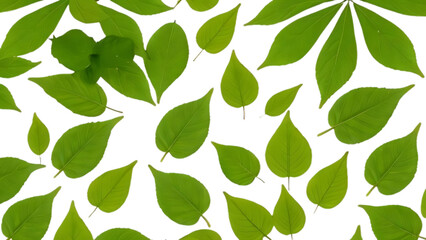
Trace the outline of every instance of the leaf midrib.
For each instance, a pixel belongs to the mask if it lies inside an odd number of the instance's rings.
[[[342,162],[340,163],[335,175],[334,176],[331,182],[328,186],[326,190],[317,204],[319,207],[320,205],[320,204],[323,200],[325,196],[325,194],[326,196],[331,187],[334,183],[341,168],[344,161],[340,161]]]

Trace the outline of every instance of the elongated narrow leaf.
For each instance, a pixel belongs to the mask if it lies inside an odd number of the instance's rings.
[[[155,179],[157,199],[159,205],[165,215],[178,224],[187,225],[192,225],[198,222],[200,218],[204,219],[210,228],[210,224],[203,215],[209,207],[210,203],[210,197],[208,192],[204,185],[194,178],[188,175],[173,173],[165,173],[157,170],[151,166],[149,167]]]
[[[203,144],[208,134],[210,123],[210,100],[213,92],[212,88],[205,96],[195,101],[183,104],[171,110],[163,117],[158,126],[156,132],[156,144],[159,149],[165,153],[162,160],[169,153],[176,158],[184,158],[189,156],[196,152]]]
[[[50,140],[49,132],[47,128],[34,112],[32,123],[28,134],[28,143],[30,148],[34,154],[39,155],[43,154],[46,150],[49,144]]]
[[[269,66],[274,66],[285,65],[296,62],[305,56],[313,46],[332,19],[335,16],[342,4],[337,4],[306,16],[295,21],[287,26],[278,33],[270,49],[267,57],[259,68],[260,69]]]
[[[293,102],[302,84],[298,85],[289,89],[287,89],[276,94],[269,99],[266,105],[265,110],[265,114],[269,115],[270,116],[278,116],[285,112],[290,106]]]
[[[273,219],[270,213],[262,206],[258,204],[248,200],[240,198],[234,197],[224,192],[228,207],[229,220],[234,233],[238,239],[244,239],[249,240],[262,239],[267,236],[271,231],[273,227]]]
[[[339,204],[344,198],[346,194],[348,186],[347,163],[347,159],[348,153],[347,151],[341,159],[316,173],[309,182],[307,188],[307,195],[310,201],[317,205],[327,209],[333,208]]]
[[[42,0],[4,0],[0,2],[0,12],[3,12],[10,11],[24,7]]]
[[[0,59],[0,78],[12,78],[20,75],[26,72],[40,64],[42,62],[32,62],[28,60],[22,58],[16,57],[7,57],[9,58]]]
[[[360,226],[358,226],[355,233],[351,239],[349,240],[363,240],[361,234],[361,230]]]
[[[417,150],[417,137],[420,127],[420,123],[410,134],[402,138],[394,140],[384,144],[375,150],[368,158],[365,167],[365,178],[369,184],[373,185],[373,186],[369,193],[375,188],[377,187],[382,194],[389,195],[395,194],[405,188],[412,180],[417,170],[418,155]]]
[[[39,85],[49,95],[57,100],[61,104],[73,112],[85,116],[98,116],[105,112],[107,100],[105,93],[99,85],[95,84],[90,84],[82,80],[77,75],[63,74],[39,78],[30,78],[29,80]]]
[[[426,189],[423,194],[421,205],[421,212],[423,217],[426,218]]]
[[[252,20],[245,25],[270,25],[278,23],[288,19],[294,16],[303,11],[320,4],[327,2],[332,0],[272,0],[269,4],[265,6],[257,16]]]
[[[347,4],[330,36],[321,51],[316,64],[316,77],[321,96],[320,108],[322,107],[329,98],[349,80],[356,67],[357,61],[357,49],[354,31],[354,28],[352,16],[350,8],[350,4]]]
[[[306,217],[303,209],[288,192],[282,184],[281,193],[279,199],[274,209],[273,217],[274,223],[275,228],[281,233],[287,235],[292,235],[301,231],[305,225]]]
[[[227,12],[212,18],[202,25],[202,27],[198,30],[196,38],[197,43],[201,49],[213,54],[220,52],[228,46],[232,39],[235,30],[235,26],[237,18],[238,11],[241,4],[233,9]]]
[[[97,240],[151,240],[140,233],[134,230],[130,229],[118,228],[114,228],[116,229],[111,229],[99,235],[96,239]]]
[[[411,89],[415,85],[411,85],[404,88],[396,89],[374,88],[363,88],[355,89],[347,93],[338,99],[329,111],[328,120],[331,127],[330,129],[319,134],[319,136],[334,129],[336,137],[343,143],[352,144],[359,143],[369,139],[376,135],[386,124],[392,115],[399,101],[403,95]]]
[[[52,165],[59,170],[57,176],[63,171],[69,178],[78,178],[83,176],[95,168],[101,160],[105,151],[112,129],[123,117],[118,117],[107,121],[101,122],[88,123],[77,126],[70,129],[62,135],[55,145],[52,154]]]
[[[35,164],[31,164],[24,161],[16,158],[7,157],[5,158],[0,158],[0,189],[2,189],[0,192],[0,204],[10,199],[16,195],[20,190],[28,178],[31,174],[33,172],[38,169],[46,167],[43,165]]]
[[[219,234],[214,231],[206,229],[201,229],[203,230],[198,230],[191,233],[179,239],[180,240],[220,240],[222,239]]]
[[[53,201],[60,189],[60,186],[57,189],[46,195],[38,196],[25,199],[14,204],[7,210],[2,219],[2,232],[8,239],[19,240],[41,240],[45,234],[49,226],[51,218],[52,206]]]
[[[387,1],[377,0],[362,0],[362,1],[370,3],[392,11],[408,15],[417,16],[426,16],[426,2],[422,0],[412,0],[408,1],[404,0],[391,0]]]
[[[136,160],[130,164],[124,167],[106,172],[94,180],[90,185],[88,191],[88,199],[91,204],[97,208],[105,212],[114,212],[122,206],[126,200],[129,192],[133,168],[137,162]]]
[[[407,207],[403,206],[396,205],[382,206],[377,206],[358,205],[364,209],[369,216],[372,228],[375,235],[377,239],[396,240],[417,240],[421,231],[422,227],[422,223],[420,218],[414,211]],[[424,236],[420,238],[425,239]]]
[[[69,8],[72,15],[75,19],[84,23],[92,23],[99,22],[107,18],[108,16],[97,3],[96,0],[69,0]]]
[[[0,58],[4,58],[22,55],[33,51],[37,49],[45,42],[55,29],[68,4],[68,0],[59,0],[36,11],[25,16],[15,23],[9,31],[0,49]]]
[[[359,5],[354,4],[363,32],[366,44],[372,56],[380,63],[385,66],[393,69],[411,72],[423,77],[425,77],[418,66],[415,51],[413,45],[410,40],[401,29],[389,21],[383,18],[377,14]]]
[[[92,234],[84,222],[79,215],[77,211],[73,200],[72,202],[69,211],[67,215],[55,234],[54,240],[93,240]]]
[[[128,10],[136,13],[142,15],[151,15],[160,13],[168,11],[174,8],[172,8],[166,5],[160,0],[110,0],[113,2]]]
[[[258,175],[260,171],[260,165],[259,161],[255,155],[251,152],[241,147],[235,146],[222,145],[214,142],[212,142],[217,151],[219,158],[220,165],[223,173],[230,181],[236,184],[243,185],[248,185],[253,182]]]
[[[0,84],[0,109],[4,109],[15,110],[19,112],[21,112],[21,111],[16,105],[12,95],[11,94],[9,90],[5,86]]]
[[[220,0],[186,0],[189,6],[193,9],[197,11],[206,11],[211,9],[216,6],[219,1]]]
[[[175,22],[166,24],[156,31],[151,38],[148,43],[146,51],[150,58],[144,61],[147,73],[153,85],[157,95],[157,102],[159,103],[162,95],[166,90],[183,72],[187,65],[189,54],[188,42],[184,30]]]

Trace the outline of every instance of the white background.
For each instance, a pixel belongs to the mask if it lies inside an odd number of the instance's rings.
[[[175,20],[186,32],[190,49],[190,60],[184,73],[163,95],[161,104],[155,107],[147,103],[122,96],[103,81],[98,81],[108,95],[108,106],[124,111],[124,118],[113,130],[104,158],[93,171],[81,178],[71,180],[62,173],[57,179],[53,178],[57,171],[50,163],[51,150],[60,136],[71,127],[88,122],[107,120],[116,117],[117,113],[107,110],[101,116],[94,118],[85,117],[74,114],[50,97],[37,85],[29,81],[27,77],[38,77],[71,72],[58,63],[50,54],[51,42],[47,41],[40,49],[23,57],[43,63],[25,74],[10,80],[0,79],[1,84],[8,86],[22,112],[4,110],[0,112],[0,157],[13,156],[38,164],[38,157],[31,152],[27,144],[27,134],[34,111],[50,130],[51,144],[42,158],[46,168],[34,172],[18,194],[12,199],[0,205],[0,217],[15,202],[29,197],[46,194],[59,186],[63,186],[54,202],[52,220],[44,239],[53,239],[55,233],[68,211],[72,199],[76,201],[77,210],[95,237],[109,228],[123,227],[135,229],[154,240],[177,239],[193,231],[207,227],[203,220],[192,226],[185,226],[174,223],[163,214],[156,201],[154,180],[148,168],[149,163],[160,171],[190,174],[204,184],[210,192],[211,204],[205,215],[223,239],[236,239],[229,224],[226,202],[223,192],[259,203],[272,213],[279,196],[281,183],[287,185],[287,179],[277,177],[267,167],[264,156],[267,143],[285,116],[273,117],[264,116],[264,108],[268,99],[276,92],[304,83],[290,109],[293,122],[310,143],[314,155],[310,169],[302,176],[291,180],[291,194],[304,208],[307,218],[304,229],[295,235],[295,239],[331,239],[335,240],[350,239],[359,223],[365,240],[375,239],[367,215],[357,204],[380,205],[397,204],[409,206],[420,215],[421,197],[426,186],[426,158],[424,126],[420,130],[418,142],[419,152],[418,171],[413,181],[401,192],[391,196],[381,195],[376,189],[369,197],[365,196],[371,186],[364,180],[364,166],[366,160],[373,150],[385,142],[405,136],[413,130],[418,123],[425,121],[426,82],[415,74],[397,71],[383,67],[371,57],[366,47],[358,21],[354,19],[358,50],[358,61],[357,68],[350,81],[327,102],[322,109],[318,109],[320,97],[315,78],[315,63],[321,49],[337,19],[333,20],[312,50],[300,62],[280,67],[267,67],[257,72],[257,67],[263,62],[276,35],[281,29],[296,19],[333,3],[328,3],[314,8],[281,23],[271,26],[242,26],[256,15],[270,0],[243,0],[238,16],[236,30],[231,44],[221,53],[213,55],[204,52],[195,63],[191,61],[200,50],[195,41],[196,32],[205,21],[236,6],[241,1],[233,0],[220,0],[218,5],[210,11],[201,13],[193,11],[184,0],[172,11],[152,16],[138,16],[106,0],[101,0],[100,3],[125,13],[137,21],[143,34],[145,45],[156,30],[163,25]],[[378,135],[361,144],[347,145],[338,141],[332,131],[320,138],[315,135],[329,127],[327,120],[328,112],[334,102],[342,95],[352,89],[369,86],[397,88],[413,84],[417,84],[401,101],[387,125]],[[166,112],[180,104],[198,99],[214,86],[211,104],[211,122],[209,136],[198,152],[185,159],[175,159],[169,155],[160,163],[163,153],[155,146],[155,132],[157,125]],[[87,200],[87,188],[92,181],[104,172],[127,165],[137,159],[128,200],[118,211],[108,214],[98,210],[91,218],[87,217],[94,208]],[[307,183],[316,172],[341,158],[345,151],[349,151],[348,165],[349,187],[346,196],[340,205],[330,210],[320,209],[314,214],[315,205],[309,201],[306,195]],[[223,101],[220,91],[220,80],[234,48],[240,61],[257,77],[260,87],[258,99],[247,108],[247,119],[242,121],[242,110],[230,107]],[[260,160],[261,170],[259,175],[266,183],[255,180],[250,186],[238,186],[227,180],[221,171],[216,152],[210,141],[244,147],[252,151]],[[426,18],[406,16],[364,4],[395,23],[408,35],[415,47],[420,68],[426,72]],[[98,41],[104,37],[99,24],[83,24],[73,19],[67,9],[53,35],[59,36],[71,29],[81,29]],[[0,41],[2,42],[8,30],[21,17],[53,1],[46,0],[18,10],[0,14]],[[290,239],[274,229],[269,236],[273,239]],[[168,5],[173,6],[177,0],[165,0]],[[142,59],[136,58],[137,63],[144,69]]]

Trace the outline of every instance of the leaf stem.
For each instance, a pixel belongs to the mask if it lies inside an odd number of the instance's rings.
[[[315,209],[314,211],[314,215],[318,209],[319,205],[320,204],[318,204]]]
[[[368,197],[372,191],[377,187],[375,186],[373,186],[366,195]]]
[[[334,129],[334,127],[330,128],[322,132],[317,135],[319,137],[325,134]]]
[[[61,172],[62,174],[63,170],[61,170],[53,177],[56,178]]]
[[[262,179],[256,176],[256,178],[262,182],[263,183],[265,183]]]
[[[269,236],[265,235],[266,238],[270,240],[272,240]]]
[[[201,55],[204,50],[203,48],[194,59],[193,61],[195,62],[197,58]]]
[[[290,191],[290,176],[288,176],[288,191]]]
[[[425,239],[426,239],[425,237],[419,236],[418,237],[418,238]]]
[[[123,112],[109,107],[107,106],[105,106],[106,108],[112,111],[114,111],[118,113],[123,114]]]
[[[211,225],[208,220],[203,216],[205,215],[201,215],[201,216],[207,224],[207,225],[210,229]]]
[[[293,240],[293,234],[291,234],[291,240]]]
[[[41,155],[39,155],[39,159],[41,165],[42,162]]]
[[[89,216],[89,218],[93,215],[98,208],[97,206],[91,213]]]
[[[164,162],[163,161],[168,153],[169,152],[165,152],[165,153],[161,159],[160,162]]]
[[[243,120],[245,120],[245,114],[246,116],[245,111],[245,106],[242,106],[243,112]]]

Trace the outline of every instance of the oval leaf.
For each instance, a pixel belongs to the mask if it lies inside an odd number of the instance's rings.
[[[220,240],[222,239],[219,234],[214,231],[206,229],[202,229],[204,230],[198,230],[191,233],[179,239],[180,240]]]
[[[30,126],[28,137],[28,143],[30,148],[34,154],[39,155],[43,154],[46,150],[49,144],[50,140],[49,132],[47,128],[34,112],[31,128]]]
[[[42,62],[32,62],[28,60],[22,58],[16,57],[7,57],[9,58],[0,59],[0,77],[3,78],[12,78],[20,75],[26,72],[40,64]]]
[[[106,231],[97,237],[96,240],[151,240],[140,233],[134,230],[130,229],[118,228],[114,228],[116,229],[111,229],[107,231]]]
[[[168,11],[174,8],[172,8],[166,5],[160,0],[110,0],[113,2],[128,10],[141,15],[151,15],[160,13]]]
[[[21,110],[17,107],[12,95],[11,94],[9,90],[5,86],[0,84],[0,109],[4,109],[15,110],[19,112],[21,112]]]
[[[27,6],[31,4],[35,3],[42,0],[2,0],[0,3],[0,12],[12,11],[13,10],[18,9],[22,7]]]
[[[67,215],[55,234],[54,240],[93,240],[92,234],[84,222],[79,215],[75,207],[74,201],[72,201],[69,211]]]
[[[81,22],[86,23],[92,23],[99,22],[107,18],[109,16],[105,13],[104,13],[100,6],[98,5],[96,0],[69,0],[69,8],[72,15],[75,19]]]
[[[188,4],[193,10],[200,11],[200,12],[209,10],[216,6],[219,1],[220,0],[186,0]]]
[[[408,15],[417,16],[426,16],[426,2],[422,0],[412,0],[408,1],[404,0],[393,0],[389,1],[375,0],[361,0],[381,7],[392,11]]]
[[[358,226],[355,233],[351,239],[352,240],[363,240],[361,234],[361,230],[360,226]]]
[[[290,106],[293,102],[302,84],[299,85],[294,87],[280,92],[271,97],[268,101],[265,108],[265,114],[269,115],[270,116],[278,116],[285,112]]]

